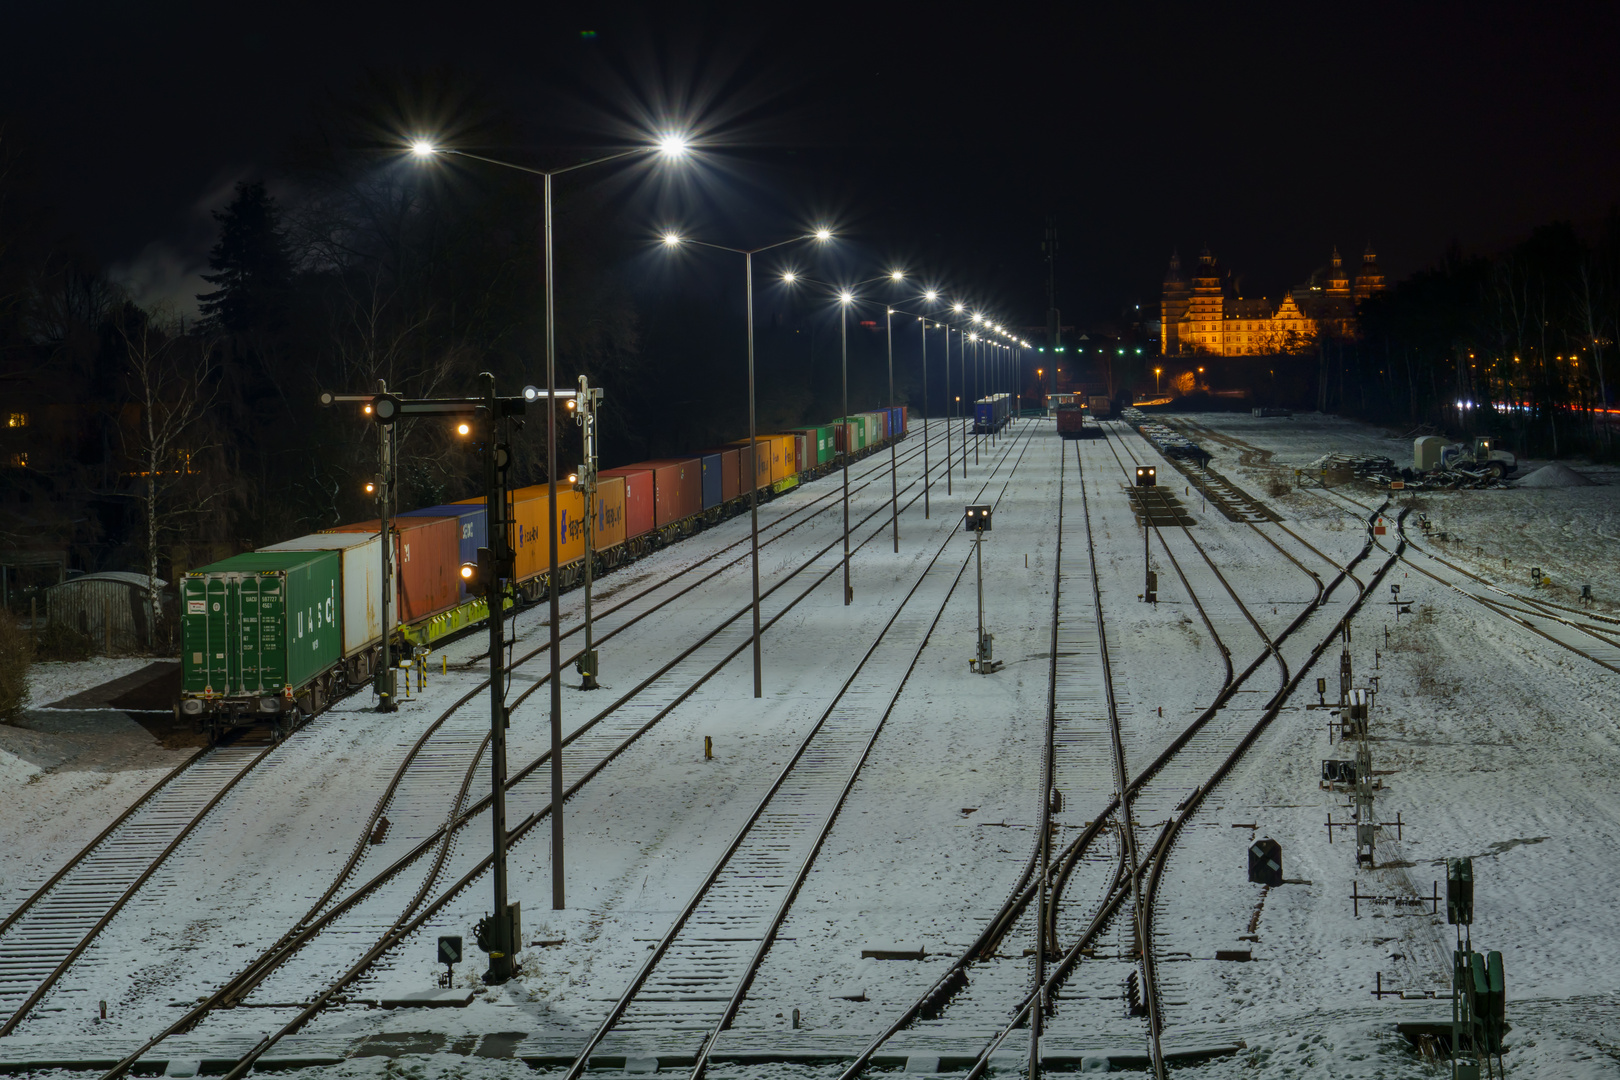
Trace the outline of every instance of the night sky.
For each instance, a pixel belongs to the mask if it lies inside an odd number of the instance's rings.
[[[242,177],[271,179],[320,102],[351,88],[366,69],[421,71],[445,64],[489,86],[528,126],[520,145],[482,149],[539,165],[558,165],[665,121],[687,120],[707,145],[701,169],[642,198],[625,186],[625,220],[651,234],[669,220],[725,243],[765,243],[821,219],[838,225],[855,274],[896,260],[989,299],[1012,318],[1043,322],[1042,230],[1047,213],[1060,223],[1059,301],[1068,323],[1108,318],[1128,303],[1153,301],[1170,250],[1192,259],[1204,242],[1244,277],[1246,293],[1275,295],[1321,265],[1335,242],[1353,263],[1371,239],[1392,281],[1434,261],[1453,238],[1470,250],[1491,251],[1552,218],[1592,224],[1620,197],[1620,80],[1614,76],[1620,5],[1608,4],[1055,4],[1035,6],[747,5],[215,5],[176,3],[10,6],[0,76],[0,114],[23,153],[31,187],[51,202],[55,231],[71,236],[148,298],[191,293],[214,232],[209,216]]]

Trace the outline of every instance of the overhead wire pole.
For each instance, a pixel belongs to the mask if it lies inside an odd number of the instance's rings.
[[[954,464],[952,454],[952,421],[949,368],[950,347],[949,349],[950,326],[947,322],[943,327],[945,332],[944,349],[944,360],[946,417],[947,469],[947,493],[948,499],[952,494],[952,471]]]

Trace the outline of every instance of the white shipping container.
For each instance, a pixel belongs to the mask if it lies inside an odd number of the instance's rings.
[[[261,549],[267,551],[341,551],[341,583],[343,599],[343,656],[348,657],[379,642],[381,637],[380,603],[382,570],[378,533],[317,533],[296,538]],[[398,604],[390,607],[390,626],[398,627]]]

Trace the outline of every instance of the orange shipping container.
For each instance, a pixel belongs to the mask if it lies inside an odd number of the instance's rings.
[[[599,477],[594,499],[595,511],[592,539],[594,550],[601,552],[623,543],[626,538],[625,507],[625,481],[623,477]]]
[[[792,435],[772,435],[766,437],[771,445],[771,482],[775,484],[791,477],[797,473],[794,457],[795,453]]]
[[[549,572],[551,555],[549,485],[533,485],[512,492],[516,564],[516,578],[521,581]],[[583,525],[584,505],[583,495],[566,485],[559,484],[557,494],[557,529],[561,542],[558,546],[557,558],[559,567],[581,559],[584,553]]]

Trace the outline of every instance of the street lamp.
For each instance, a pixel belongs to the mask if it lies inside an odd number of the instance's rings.
[[[823,242],[831,239],[832,233],[823,227],[810,233],[754,249],[739,249],[685,238],[672,231],[664,233],[662,240],[667,249],[684,243],[743,255],[745,263],[745,304],[746,308],[749,453],[749,467],[753,479],[750,485],[752,591],[754,698],[762,697],[761,627],[759,575],[757,443],[755,397],[755,359],[752,258],[757,253],[812,239]],[[791,284],[798,276],[789,270],[782,277]]]
[[[1160,378],[1162,371],[1162,367],[1155,367],[1156,387],[1156,397],[1160,391]]]
[[[564,784],[562,766],[561,645],[559,631],[558,567],[557,440],[555,407],[547,407],[547,457],[550,552],[548,585],[550,650],[550,753],[553,909],[565,908],[565,881],[563,827]],[[545,170],[520,165],[453,148],[439,147],[422,138],[412,143],[411,152],[421,161],[440,155],[452,155],[538,176],[543,179],[544,346],[546,371],[545,396],[551,399],[556,384],[553,237],[553,179],[557,175],[638,155],[657,154],[668,159],[681,159],[688,151],[688,140],[680,133],[666,132],[649,144],[557,169]],[[504,776],[505,762],[496,763],[497,775]],[[492,604],[491,619],[499,616]]]

